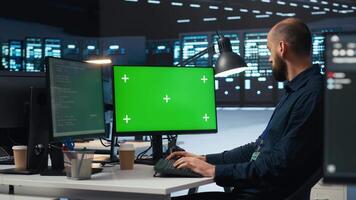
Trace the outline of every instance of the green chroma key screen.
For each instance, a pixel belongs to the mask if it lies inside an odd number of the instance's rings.
[[[116,133],[123,135],[138,132],[166,132],[170,131],[183,132],[216,132],[217,126],[215,101],[214,68],[194,68],[178,67],[136,66],[114,66],[113,72],[114,76],[115,124]]]

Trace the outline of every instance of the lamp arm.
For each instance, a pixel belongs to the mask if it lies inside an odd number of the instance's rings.
[[[187,59],[180,62],[175,66],[185,66],[190,63],[197,60],[199,58],[206,54],[206,53],[211,54],[216,54],[216,52],[214,46],[215,45],[210,45],[212,46],[209,46],[205,49],[203,51],[199,52],[196,54]]]

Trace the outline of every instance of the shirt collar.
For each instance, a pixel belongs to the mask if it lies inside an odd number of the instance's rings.
[[[293,80],[289,81],[286,82],[285,89],[287,93],[292,92],[293,92],[299,89],[313,76],[317,74],[320,74],[320,66],[316,64],[305,70],[296,76]]]

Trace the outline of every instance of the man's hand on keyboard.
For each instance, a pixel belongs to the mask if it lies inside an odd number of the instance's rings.
[[[189,156],[191,157],[189,157],[185,156],[187,157],[182,157],[179,159],[174,163],[174,167],[179,168],[188,168],[197,173],[203,175],[201,176],[210,177],[214,177],[215,173],[215,166],[210,164],[203,160],[198,157]]]
[[[166,159],[170,160],[172,159],[176,159],[184,157],[190,157],[199,159],[203,161],[207,161],[206,160],[205,156],[196,155],[185,151],[178,151],[171,153]]]

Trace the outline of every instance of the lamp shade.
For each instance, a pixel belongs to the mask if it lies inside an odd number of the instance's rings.
[[[247,65],[242,57],[232,51],[231,43],[229,38],[221,37],[218,42],[220,54],[215,65],[215,77],[225,77],[233,74],[240,73],[246,70],[247,69]]]
[[[98,55],[91,55],[88,59],[87,57],[87,61],[86,59],[85,62],[98,65],[108,65],[112,63],[112,60],[108,57],[106,57]]]

